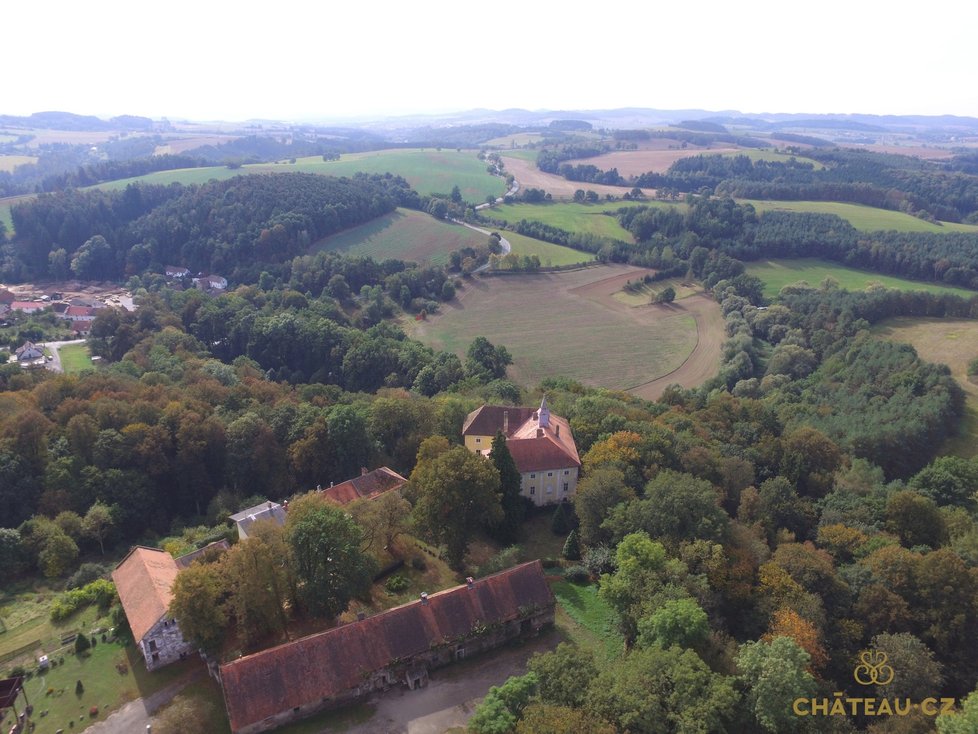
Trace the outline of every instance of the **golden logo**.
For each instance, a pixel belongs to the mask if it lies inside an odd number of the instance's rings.
[[[867,686],[872,684],[883,686],[890,684],[894,677],[894,669],[887,664],[887,654],[879,651],[863,651],[859,656],[861,663],[854,668],[853,675],[857,683]]]

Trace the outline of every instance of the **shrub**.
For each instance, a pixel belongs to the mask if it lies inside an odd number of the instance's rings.
[[[81,654],[88,650],[91,646],[89,639],[82,633],[79,632],[75,640],[75,654]]]
[[[409,580],[405,577],[399,574],[389,577],[385,583],[385,588],[388,593],[395,594],[405,591],[409,585]]]
[[[474,569],[473,576],[477,577],[481,577],[495,573],[511,567],[519,563],[522,551],[520,545],[512,545],[502,550],[483,565]]]
[[[81,696],[84,692],[84,687],[82,682],[79,678],[76,683],[75,690],[76,695]],[[78,639],[85,639],[80,634]]]
[[[583,564],[592,574],[597,575],[614,572],[616,564],[614,554],[607,546],[595,546],[586,552],[583,559]]]
[[[579,561],[581,557],[580,545],[577,530],[572,530],[566,540],[562,550],[562,555],[566,560]]]
[[[586,583],[590,580],[591,576],[590,572],[585,567],[578,565],[569,567],[565,570],[564,577],[569,581],[576,584],[582,584]]]
[[[103,609],[108,608],[116,598],[116,590],[113,583],[105,579],[97,579],[79,589],[74,589],[59,596],[53,603],[51,609],[51,619],[56,622],[64,620],[83,607],[94,603]]]
[[[107,566],[95,563],[83,563],[78,570],[71,575],[66,583],[66,589],[71,590],[80,588],[90,583],[108,575],[111,569]]]
[[[560,502],[555,510],[551,520],[551,531],[557,535],[565,535],[573,528],[572,511],[568,502]]]
[[[967,366],[967,373],[969,377],[974,377],[978,376],[978,358],[970,360]]]
[[[415,570],[420,571],[426,571],[427,565],[423,557],[419,555],[415,555],[411,560],[411,565]]]

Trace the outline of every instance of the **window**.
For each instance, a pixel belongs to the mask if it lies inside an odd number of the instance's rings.
[[[546,494],[553,494],[553,487],[552,485],[548,485],[546,488]]]
[[[563,473],[565,476],[569,474],[569,470],[565,470],[567,469],[563,470]]]
[[[149,643],[149,650],[152,652],[157,650],[157,644],[155,640],[150,640]]]
[[[548,472],[547,476],[550,477],[554,476],[553,475],[553,472],[551,471],[552,472]]]
[[[563,484],[563,490],[565,493],[568,492],[569,488],[569,483],[565,482]]]
[[[152,661],[155,662],[159,662],[160,658],[159,653],[153,653],[152,656]]]
[[[536,478],[536,474],[535,473],[531,473],[530,476],[531,479],[535,479]]]
[[[481,443],[481,439],[480,437],[476,437],[475,440],[476,443]]]
[[[535,495],[535,487],[531,486],[530,489],[530,495]]]

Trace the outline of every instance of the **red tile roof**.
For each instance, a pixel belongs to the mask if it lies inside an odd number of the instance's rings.
[[[565,446],[557,442],[550,436],[546,436],[539,438],[533,438],[507,441],[507,446],[520,473],[559,469],[574,467],[580,467],[581,463],[574,452],[569,452]]]
[[[464,422],[462,431],[462,435],[494,436],[498,431],[502,431],[508,413],[508,430],[505,435],[510,435],[514,432],[534,414],[535,408],[504,406],[496,406],[484,405],[469,414]]]
[[[405,661],[433,647],[469,634],[477,625],[507,622],[521,617],[521,607],[545,607],[554,604],[554,597],[544,577],[540,561],[533,561],[476,581],[470,589],[464,585],[430,595],[427,604],[415,601],[364,619],[251,655],[221,666],[221,677],[232,731],[236,731],[281,712],[336,696],[363,683],[365,674],[384,669],[396,660]]]
[[[10,291],[6,289],[0,289],[0,303],[6,304],[10,304],[17,300],[15,294]]]
[[[179,569],[173,557],[167,552],[159,549],[135,546],[113,571],[112,576],[136,643],[140,641],[156,622],[166,614],[172,597],[171,589]]]
[[[365,498],[375,498],[387,492],[397,490],[406,483],[407,479],[387,467],[382,467],[355,478],[322,490],[323,496],[339,504],[344,505],[355,500]]]
[[[18,301],[14,300],[10,305],[11,310],[17,310],[30,312],[31,311],[41,310],[48,307],[49,304],[43,302],[25,301]]]

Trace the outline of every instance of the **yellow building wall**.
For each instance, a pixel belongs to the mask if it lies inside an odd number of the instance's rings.
[[[464,438],[464,444],[467,449],[473,452],[480,451],[485,451],[491,449],[493,437],[491,436],[482,436],[466,435]]]
[[[578,478],[578,468],[570,466],[570,468],[521,473],[521,495],[531,500],[535,505],[540,506],[557,503],[564,499],[570,500],[575,494]],[[568,485],[565,492],[564,484]]]

